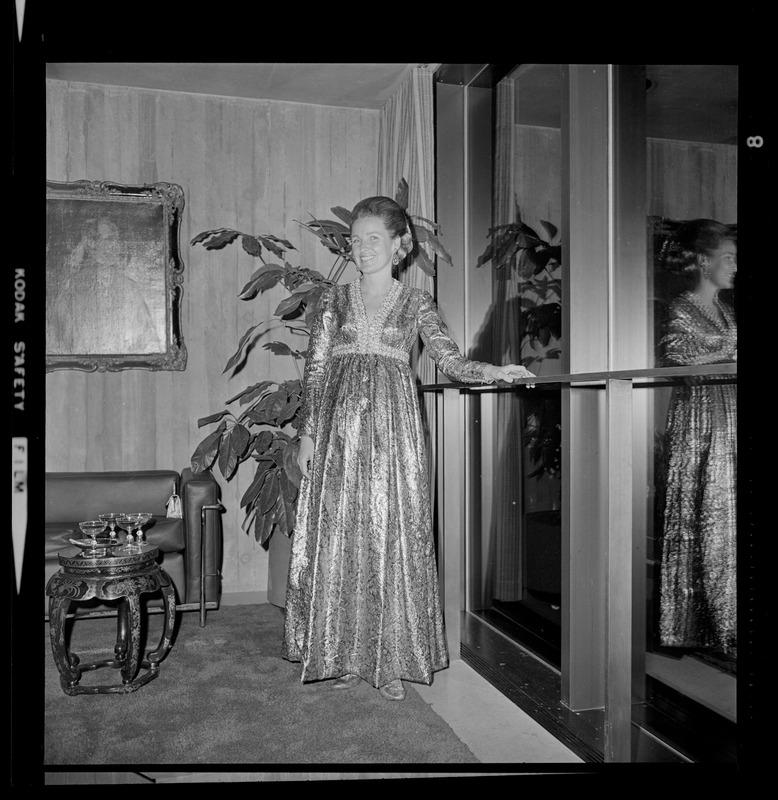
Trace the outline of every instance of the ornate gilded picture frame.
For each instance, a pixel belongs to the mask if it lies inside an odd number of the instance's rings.
[[[182,187],[167,182],[136,186],[81,180],[73,182],[47,181],[46,210],[46,371],[65,369],[92,371],[117,371],[130,369],[185,370],[187,357],[181,327],[181,308],[184,268],[179,249],[179,232],[184,199]]]

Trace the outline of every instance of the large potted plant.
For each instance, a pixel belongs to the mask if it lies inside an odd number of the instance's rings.
[[[225,401],[225,408],[198,420],[198,427],[217,425],[197,446],[191,458],[192,470],[201,471],[217,468],[226,481],[232,480],[244,464],[254,475],[239,504],[244,509],[243,530],[263,546],[272,548],[268,588],[270,601],[283,606],[290,537],[295,527],[297,499],[301,476],[296,460],[299,443],[297,423],[302,401],[304,360],[310,328],[322,291],[340,281],[351,258],[350,245],[351,213],[340,205],[330,209],[336,219],[313,218],[310,222],[298,222],[302,229],[315,236],[335,258],[327,275],[290,260],[297,251],[290,241],[272,234],[251,234],[223,227],[198,233],[190,243],[216,251],[239,242],[245,252],[260,262],[238,294],[241,301],[250,301],[280,283],[287,291],[287,296],[277,305],[271,320],[253,325],[243,334],[223,373],[238,371],[245,363],[254,345],[279,323],[303,339],[299,349],[280,341],[267,341],[261,346],[279,356],[292,359],[298,375],[295,379],[278,381],[269,376],[246,387]],[[438,238],[439,226],[434,222],[408,212],[408,185],[404,178],[399,182],[395,199],[409,214],[415,245],[412,256],[416,264],[428,274],[435,275],[434,261],[418,243],[423,243],[450,264],[451,258]]]
[[[540,220],[547,238],[540,235],[522,220],[520,210],[516,204],[514,222],[493,227],[488,232],[489,242],[476,264],[477,269],[489,262],[495,270],[514,270],[519,279],[519,290],[521,337],[521,364],[538,373],[547,359],[559,359],[561,352],[558,342],[561,337],[561,283],[558,276],[561,260],[561,247],[558,228],[548,221]],[[536,481],[536,487],[545,484],[548,507],[529,511],[525,516],[526,587],[554,598],[560,590],[561,501],[561,405],[558,393],[542,393],[527,397],[522,403],[522,443],[525,455],[526,481]]]

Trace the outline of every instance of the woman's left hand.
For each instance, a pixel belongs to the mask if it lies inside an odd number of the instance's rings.
[[[490,365],[485,371],[485,376],[489,381],[501,380],[510,383],[517,379],[536,377],[536,375],[523,366],[510,364],[511,365],[499,366]],[[530,388],[534,388],[535,383],[530,383],[526,385]]]

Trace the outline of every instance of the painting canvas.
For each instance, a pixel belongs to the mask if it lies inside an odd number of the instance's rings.
[[[183,200],[183,190],[174,184],[156,184],[136,187],[104,182],[79,181],[71,183],[47,182],[46,301],[46,360],[48,369],[120,370],[133,368],[183,370],[187,359],[180,324],[183,265],[178,252],[178,229]]]

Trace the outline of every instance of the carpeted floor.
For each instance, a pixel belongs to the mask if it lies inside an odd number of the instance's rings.
[[[171,650],[161,665],[159,677],[132,693],[68,696],[61,690],[46,628],[46,663],[44,765],[359,764],[479,763],[470,750],[407,683],[407,698],[401,702],[389,702],[365,682],[350,691],[333,691],[330,681],[301,684],[298,666],[279,657],[284,612],[269,605],[227,606],[208,614],[206,627],[200,628],[198,613],[179,614],[179,627]],[[114,618],[79,620],[72,626],[71,649],[84,663],[111,657],[117,624]],[[82,685],[120,683],[120,673],[107,667],[83,674]],[[153,650],[161,631],[162,615],[148,616],[148,639]]]

